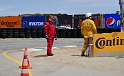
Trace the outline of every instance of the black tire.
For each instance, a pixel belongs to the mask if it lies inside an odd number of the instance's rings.
[[[18,28],[14,28],[13,30],[13,34],[19,34],[19,29]]]
[[[117,32],[117,28],[112,28],[112,32]]]
[[[108,29],[110,34],[111,33],[113,32],[113,28],[110,28]]]
[[[1,34],[1,38],[5,39],[6,38],[6,34]]]
[[[104,33],[104,28],[97,28],[97,33],[99,34]]]
[[[13,29],[11,28],[7,28],[6,31],[6,37],[9,38],[13,38]]]
[[[65,38],[66,29],[60,29],[59,34],[60,39],[61,38]]]
[[[43,27],[42,30],[42,37],[45,38],[45,31]]]
[[[19,31],[20,33],[25,32],[25,28],[19,28]]]
[[[31,38],[37,38],[37,28],[31,28]]]
[[[81,29],[77,29],[77,38],[83,38],[82,34],[81,33]]]
[[[65,36],[67,38],[71,38],[71,29],[66,29]]]
[[[59,39],[59,31],[61,30],[57,29],[56,30],[57,36]]]
[[[19,34],[13,34],[13,38],[19,38]]]
[[[25,28],[19,28],[19,38],[25,38]]]
[[[25,28],[25,38],[30,38],[31,36],[31,32],[30,28]]]
[[[72,29],[71,32],[71,38],[77,38],[77,29]]]
[[[13,38],[19,38],[19,28],[13,28]]]
[[[7,32],[6,28],[1,28],[1,38],[6,38],[6,32]]]
[[[102,33],[111,33],[111,32],[110,28],[104,28],[104,32]]]
[[[19,34],[19,38],[25,38],[25,34]]]
[[[119,28],[117,28],[117,32],[121,32],[121,29]]]
[[[37,38],[42,38],[42,28],[37,28]]]

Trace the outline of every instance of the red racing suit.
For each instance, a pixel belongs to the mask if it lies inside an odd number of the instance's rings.
[[[48,35],[47,44],[47,54],[52,54],[52,47],[54,40],[55,35],[56,37],[56,29],[54,24],[50,22],[46,22],[45,27],[45,34]]]

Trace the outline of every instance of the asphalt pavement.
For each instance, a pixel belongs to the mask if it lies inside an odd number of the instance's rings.
[[[44,38],[24,39],[25,38],[20,39],[22,38],[16,39],[13,38],[9,39],[0,39],[0,44],[1,42],[0,46],[1,50],[0,51],[1,52],[0,57],[0,74],[1,74],[0,76],[19,76],[21,72],[21,68],[20,70],[19,66],[21,64],[23,56],[24,51],[22,49],[26,47],[30,48],[45,47],[46,47],[46,39]],[[30,69],[29,70],[30,76],[85,76],[83,75],[88,76],[124,76],[124,75],[121,74],[109,73],[104,72],[96,70],[92,70],[83,68],[80,68],[68,67],[69,66],[63,67],[63,65],[56,65],[58,64],[53,62],[47,61],[48,60],[53,57],[48,57],[47,56],[47,60],[44,60],[41,58],[34,58],[29,55],[29,58],[31,62],[31,66],[34,68]],[[76,45],[83,44],[83,38],[58,38],[58,40],[54,42],[53,48],[54,47],[61,46]],[[43,51],[45,51],[44,49]]]
[[[26,47],[30,48],[41,47],[46,47],[47,43],[46,44],[46,39],[44,38],[7,38],[5,39],[0,39],[0,54],[1,52],[0,57],[0,61],[1,59],[0,64],[0,74],[1,74],[0,76],[19,76],[21,72],[21,68],[20,70],[18,67],[21,62],[23,57],[23,52],[24,51],[20,50]],[[83,39],[81,38],[58,38],[58,40],[54,41],[54,43],[53,47],[58,46],[71,45],[78,44],[82,44]],[[17,52],[17,56],[8,57],[8,55],[6,55],[6,54],[10,53],[10,54],[14,52]],[[5,53],[6,56],[6,57],[2,54]],[[37,75],[32,75],[35,76],[39,76]],[[18,53],[22,52],[21,53],[21,54]],[[17,61],[19,62],[15,62],[16,61]],[[18,64],[16,63],[20,63]],[[13,59],[14,58],[16,59]]]

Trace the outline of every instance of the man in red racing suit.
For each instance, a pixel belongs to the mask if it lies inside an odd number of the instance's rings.
[[[52,50],[52,46],[54,41],[54,37],[56,41],[57,39],[57,37],[55,25],[53,23],[54,19],[53,16],[50,15],[49,18],[48,22],[46,22],[45,27],[45,31],[47,42],[47,56],[53,56]]]

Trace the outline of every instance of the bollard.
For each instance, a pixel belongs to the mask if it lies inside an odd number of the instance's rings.
[[[89,57],[93,57],[94,56],[93,53],[93,44],[91,42],[89,45],[88,55]]]

